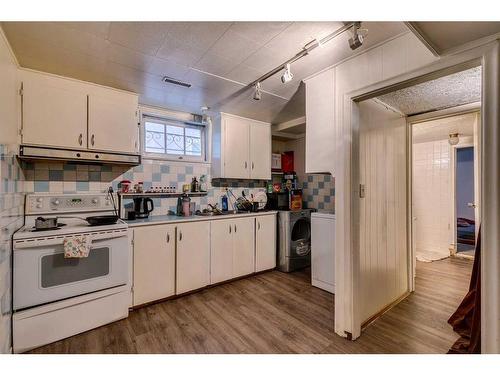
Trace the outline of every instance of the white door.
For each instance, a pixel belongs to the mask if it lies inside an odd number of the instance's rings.
[[[193,290],[201,288],[209,284],[210,278],[210,250],[209,246],[210,224],[207,220],[202,222],[185,223],[177,225],[177,279],[176,294],[181,294]]]
[[[234,117],[224,117],[224,135],[225,139],[224,144],[224,154],[223,158],[224,162],[224,178],[235,178],[248,179],[250,175],[249,154],[249,123],[246,119]]]
[[[171,296],[175,294],[175,225],[160,225],[158,226],[149,226],[134,229],[134,255],[133,259],[134,265],[133,305],[135,306],[161,299]]]
[[[276,215],[271,215],[267,216],[256,217],[256,233],[255,256],[255,272],[257,272],[272,269],[276,267]]]
[[[109,92],[89,95],[89,124],[88,137],[89,141],[88,148],[97,150],[132,153],[137,153],[139,145],[138,140],[139,131],[137,113],[137,99],[135,96],[121,93]]]
[[[69,148],[87,148],[87,96],[84,92],[76,90],[65,84],[64,80],[47,77],[37,79],[24,80],[23,84],[22,111],[22,144],[29,144]]]
[[[210,235],[210,250],[211,254],[210,259],[210,283],[212,284],[231,279],[233,276],[233,240],[232,242],[233,229],[232,220],[215,220],[210,223],[211,228]]]
[[[250,274],[254,272],[255,264],[254,227],[255,219],[253,218],[240,218],[238,219],[231,220],[233,229],[233,277],[238,277]]]
[[[250,178],[255,179],[271,180],[271,128],[269,124],[255,123],[251,123],[250,128]]]

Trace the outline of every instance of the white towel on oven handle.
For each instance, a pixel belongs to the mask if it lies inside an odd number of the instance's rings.
[[[92,239],[88,236],[75,236],[73,237],[68,237],[64,238],[63,242],[64,252],[64,258],[84,258],[88,257],[91,247],[92,243]]]

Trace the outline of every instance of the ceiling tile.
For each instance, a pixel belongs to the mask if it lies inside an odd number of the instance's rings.
[[[158,51],[157,56],[164,59],[173,60],[177,62],[178,64],[190,67],[194,64],[203,56],[207,49],[201,49],[195,46],[185,45],[176,41],[173,43],[166,41],[165,42]]]
[[[160,22],[113,22],[110,27],[109,36],[109,41],[116,43],[142,53],[151,55],[155,55],[165,38],[167,29],[165,24]]]
[[[116,44],[111,44],[108,49],[106,55],[107,60],[117,63],[140,70],[145,71],[151,64],[153,57],[133,50]]]
[[[167,76],[178,79],[183,79],[184,76],[189,72],[189,68],[186,66],[178,64],[175,60],[163,59],[157,57],[153,57],[150,64],[147,69],[149,73],[161,76]]]
[[[226,59],[208,52],[196,63],[194,65],[195,68],[209,73],[221,76],[226,76],[227,73],[234,69],[237,64],[232,60]]]
[[[291,22],[257,22],[236,22],[231,26],[230,30],[234,32],[239,34],[245,38],[253,41],[261,45],[265,44],[292,24]]]
[[[248,84],[254,81],[261,76],[267,72],[263,70],[258,70],[248,66],[244,64],[240,64],[233,69],[228,73],[224,77],[237,81],[241,83]]]
[[[257,50],[261,46],[257,43],[245,38],[239,34],[231,30],[231,28],[210,48],[209,52],[220,57],[234,61],[235,65],[240,63]]]
[[[98,36],[102,38],[107,38],[109,33],[110,22],[59,22],[60,25],[64,27],[77,30],[81,32],[86,32]]]

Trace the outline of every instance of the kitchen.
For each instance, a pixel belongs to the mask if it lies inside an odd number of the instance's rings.
[[[5,122],[0,146],[2,154],[2,239],[0,291],[2,316],[0,333],[2,353],[80,354],[89,353],[445,353],[457,336],[447,324],[418,327],[416,341],[408,337],[408,326],[390,323],[411,318],[403,306],[410,301],[425,310],[418,294],[398,295],[360,322],[356,290],[355,245],[356,206],[350,197],[362,198],[371,191],[357,191],[351,158],[348,129],[341,126],[348,111],[342,98],[366,95],[365,88],[379,89],[471,61],[469,49],[441,56],[423,38],[425,23],[364,21],[346,22],[21,22],[3,21],[0,25],[0,66],[2,105]],[[466,277],[459,280],[442,313],[451,315],[467,291],[471,261],[459,265]],[[479,23],[474,39],[491,38],[479,44],[476,61],[483,45],[498,43],[499,22]],[[454,48],[470,41],[457,36]],[[436,289],[433,299],[443,299],[442,291]],[[417,272],[416,282],[425,283]],[[496,99],[486,94],[484,101]],[[360,281],[365,268],[359,268]]]

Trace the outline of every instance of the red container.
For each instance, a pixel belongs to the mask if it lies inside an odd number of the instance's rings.
[[[283,172],[289,172],[294,171],[294,152],[292,151],[287,151],[282,154],[281,163]]]

